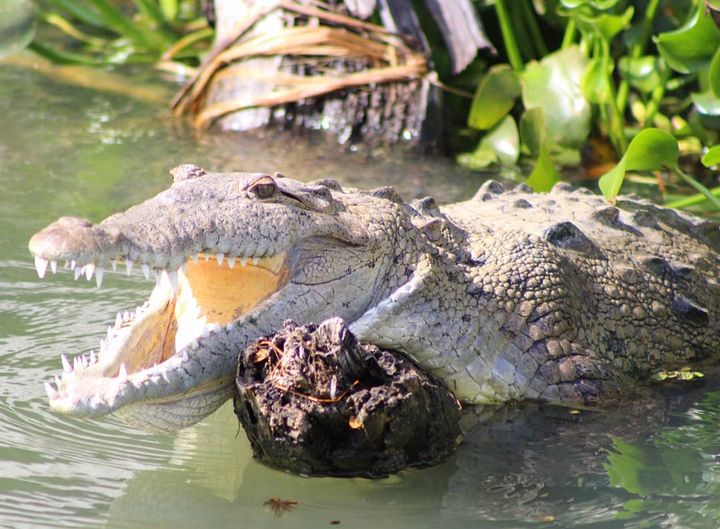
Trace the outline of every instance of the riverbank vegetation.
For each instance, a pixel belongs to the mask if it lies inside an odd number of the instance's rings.
[[[538,0],[531,1],[483,0],[474,3],[495,50],[482,52],[462,73],[453,73],[445,43],[424,2],[413,2],[430,44],[439,86],[447,89],[446,99],[450,144],[460,164],[527,182],[537,190],[546,190],[562,178],[598,179],[599,190],[611,201],[629,175],[633,187],[652,186],[653,193],[670,206],[720,209],[716,166],[720,163],[718,140],[720,127],[720,3],[716,0]],[[124,2],[108,0],[44,0],[38,9],[39,20],[67,40],[50,39],[46,30],[30,44],[34,51],[57,62],[106,65],[128,62],[150,62],[175,73],[191,74],[209,49],[214,34],[207,4],[188,0],[135,0]],[[381,23],[376,13],[369,21]]]

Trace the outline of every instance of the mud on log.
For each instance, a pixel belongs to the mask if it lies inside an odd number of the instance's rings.
[[[424,373],[410,360],[401,355],[358,342],[341,319],[335,318],[318,325],[299,326],[287,321],[282,330],[271,337],[259,340],[246,349],[239,361],[234,400],[234,409],[247,435],[256,458],[267,464],[307,475],[383,477],[407,467],[419,467],[433,465],[452,453],[461,439],[459,423],[460,405],[440,381]]]

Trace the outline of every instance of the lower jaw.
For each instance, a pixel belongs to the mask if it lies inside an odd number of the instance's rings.
[[[183,395],[177,399],[165,400],[158,402],[148,402],[126,405],[113,414],[132,427],[154,432],[171,433],[195,424],[215,411],[232,396],[232,384],[218,386],[216,390],[190,395]]]

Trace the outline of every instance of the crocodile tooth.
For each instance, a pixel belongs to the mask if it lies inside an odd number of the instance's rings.
[[[105,350],[107,342],[108,341],[104,338],[101,338],[100,341],[100,351],[101,351]]]
[[[90,364],[95,364],[97,361],[97,357],[94,350],[93,349],[90,353]],[[102,344],[102,340],[101,338],[101,342]]]
[[[77,280],[84,272],[84,267],[75,267],[74,272],[74,279]]]
[[[179,286],[178,271],[171,271],[163,270],[161,274],[161,282],[167,283],[172,289],[175,295],[177,295],[179,290]]]
[[[56,397],[58,392],[52,386],[49,382],[45,382],[44,384],[45,390],[49,399],[52,400]]]
[[[61,361],[63,368],[64,372],[69,373],[73,371],[72,367],[65,354],[61,354]]]
[[[259,262],[259,258],[254,256],[253,255],[252,260],[253,265],[257,266],[257,265]]]
[[[226,325],[225,329],[229,332],[231,331],[235,328],[235,324],[234,322],[230,322]]]
[[[50,263],[50,268],[53,274],[56,274],[57,272],[57,261],[55,260],[51,260]]]
[[[240,259],[240,263],[242,267],[246,266],[248,259],[248,257],[246,256],[242,256]]]
[[[117,328],[121,327],[123,322],[121,313],[118,312],[116,316],[115,325],[116,329]]]
[[[123,382],[127,380],[128,376],[126,367],[124,363],[121,363],[120,366],[118,374],[118,378],[120,382]]]
[[[58,374],[54,375],[54,380],[57,387],[60,388],[60,387],[62,383],[62,379],[57,375]]]
[[[192,258],[194,262],[195,265],[199,264],[199,254],[196,254],[192,256]]]
[[[182,362],[185,363],[189,361],[189,356],[185,350],[183,350],[182,357]],[[197,347],[197,342],[193,342],[193,346],[196,347]]]
[[[132,273],[133,265],[134,264],[132,259],[127,258],[125,262],[126,266],[126,275],[128,275],[128,276]]]
[[[228,266],[230,269],[234,268],[236,259],[236,257],[232,256],[230,256],[227,258]]]
[[[148,280],[150,279],[150,269],[148,265],[144,263],[141,266],[145,279]]]
[[[131,318],[130,314],[128,311],[124,311],[122,317],[123,321],[126,322],[130,320]]]
[[[76,270],[77,264],[75,260],[71,260],[70,263],[70,269],[72,270]]]
[[[108,326],[107,330],[107,334],[108,338],[111,337],[113,328],[112,326]]]
[[[75,371],[82,370],[83,366],[79,356],[76,356],[73,361],[73,370]]]
[[[85,276],[88,281],[92,278],[93,274],[95,271],[95,264],[91,263],[88,263],[84,268]]]
[[[204,255],[205,261],[208,262],[210,258],[209,252],[205,252]]]
[[[95,272],[96,284],[99,289],[102,285],[102,283],[104,275],[104,268],[100,267],[97,267]]]
[[[44,278],[47,269],[48,261],[38,256],[35,256],[35,266],[37,273],[40,278]]]
[[[115,259],[111,259],[111,265],[113,272],[117,272],[117,260]]]
[[[223,262],[225,256],[224,253],[220,252],[219,251],[216,255],[217,263],[221,266]]]
[[[70,268],[70,261],[66,260],[65,259],[64,265],[64,269],[66,269]]]

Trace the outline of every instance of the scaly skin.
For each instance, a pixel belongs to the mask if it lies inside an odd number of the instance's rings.
[[[279,328],[286,318],[305,323],[340,315],[360,339],[408,353],[423,367],[444,379],[460,400],[472,403],[496,403],[530,398],[569,403],[593,403],[656,370],[715,358],[720,350],[720,235],[717,224],[623,197],[614,208],[598,197],[559,184],[550,194],[532,194],[523,186],[507,192],[496,182],[487,182],[472,200],[440,208],[430,198],[406,205],[391,187],[370,191],[344,190],[333,180],[305,184],[285,178],[240,173],[210,174],[193,165],[175,168],[172,188],[124,213],[111,216],[96,227],[77,219],[62,219],[34,236],[29,245],[41,272],[49,260],[65,259],[101,267],[113,259],[132,260],[166,272],[146,307],[120,320],[95,362],[66,367],[63,378],[47,386],[51,406],[58,411],[91,416],[114,412],[141,426],[167,430],[188,425],[210,413],[228,397],[238,355],[252,341]],[[273,255],[284,263],[280,289],[228,324],[202,329],[204,335],[181,345],[154,368],[148,360],[126,374],[125,369],[138,329],[151,329],[162,306],[174,303],[172,284],[178,281],[174,271],[199,253],[241,258]],[[181,272],[179,298],[183,298],[186,283]]]

